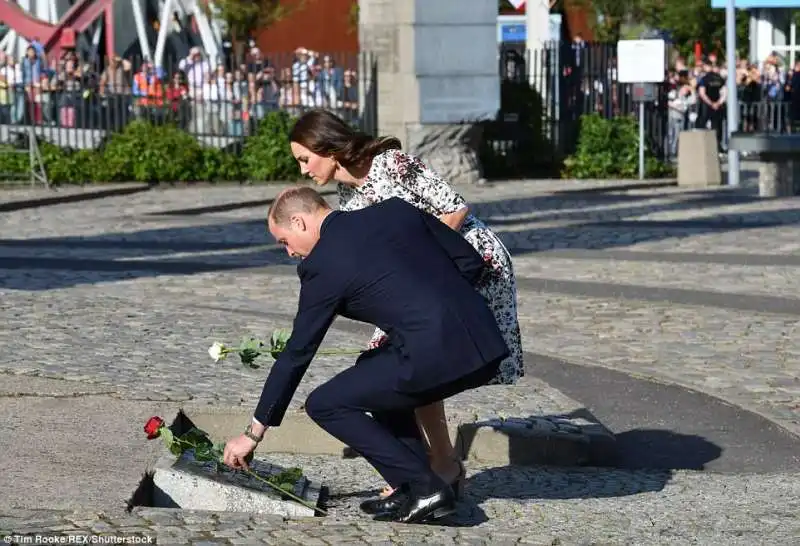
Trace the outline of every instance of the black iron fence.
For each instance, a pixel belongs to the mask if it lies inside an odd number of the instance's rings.
[[[580,133],[580,118],[586,114],[595,113],[607,118],[629,115],[639,118],[638,102],[634,101],[632,85],[617,82],[616,44],[597,43],[580,46],[570,43],[552,43],[539,50],[530,51],[523,48],[501,48],[499,54],[499,75],[502,83],[501,108],[498,119],[485,125],[486,139],[482,153],[488,176],[530,176],[556,173],[564,158],[575,151]],[[680,131],[695,128],[704,121],[702,105],[689,101],[679,113],[671,107],[670,84],[657,86],[656,100],[645,104],[644,124],[647,144],[651,153],[660,160],[671,160],[677,154],[677,141]],[[791,132],[800,120],[800,111],[785,94],[779,100],[742,94],[740,98],[739,131]],[[709,121],[708,128],[716,128],[719,122],[722,150],[726,148],[726,121],[724,111],[721,117]]]
[[[190,52],[189,56],[158,67],[141,59],[108,59],[103,62],[86,62],[71,56],[34,65],[10,61],[0,68],[0,144],[12,142],[21,127],[33,127],[39,137],[56,145],[73,148],[95,148],[109,132],[120,131],[133,119],[145,119],[155,123],[173,122],[208,145],[222,147],[248,136],[266,113],[281,109],[297,114],[314,107],[328,108],[371,134],[377,133],[377,61],[372,54],[290,54],[236,59],[230,56],[218,65]],[[482,158],[488,177],[551,175],[557,172],[564,158],[576,151],[582,115],[596,113],[606,118],[628,115],[638,116],[638,105],[633,99],[631,85],[617,82],[615,44],[589,44],[553,43],[534,51],[501,47],[498,56],[501,85],[501,109],[496,120],[485,123]],[[695,102],[678,111],[671,105],[668,84],[659,86],[656,101],[646,104],[644,121],[648,148],[655,157],[667,160],[676,155],[679,132],[696,126],[702,110]],[[800,117],[790,100],[753,99],[752,93],[741,99],[740,131],[790,132]],[[720,128],[721,148],[725,149],[725,116],[711,120],[710,127]]]
[[[231,59],[216,65],[202,58],[188,58],[160,67],[141,59],[116,59],[103,63],[84,63],[68,58],[48,64],[39,62],[34,70],[31,63],[0,67],[0,142],[9,142],[19,126],[34,126],[39,137],[59,146],[75,148],[94,148],[108,132],[119,131],[134,119],[144,119],[154,123],[173,122],[210,145],[221,146],[251,134],[256,124],[269,112],[281,109],[298,114],[309,108],[322,107],[336,111],[339,115],[369,132],[376,131],[376,64],[371,54],[323,54],[310,58],[299,58],[291,54],[236,61]]]

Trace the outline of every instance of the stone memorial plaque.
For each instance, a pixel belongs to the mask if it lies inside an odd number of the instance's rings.
[[[457,450],[463,459],[501,461],[508,464],[573,466],[594,465],[603,466],[614,458],[614,435],[599,423],[594,423],[582,418],[562,416],[530,416],[526,417],[493,418],[460,425],[457,437]]]
[[[244,512],[280,515],[286,517],[309,517],[315,515],[315,511],[276,491],[268,485],[242,471],[235,471],[223,465],[195,461],[189,451],[177,459],[172,456],[162,457],[156,465],[153,477],[153,505],[160,507],[169,507],[193,510]],[[311,506],[318,506],[321,486],[302,476],[295,484],[292,493]],[[264,479],[287,469],[254,458],[249,468]]]

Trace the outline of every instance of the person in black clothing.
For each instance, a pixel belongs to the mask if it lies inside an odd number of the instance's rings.
[[[790,120],[792,132],[797,132],[800,127],[800,60],[795,65],[792,73],[789,79],[789,90],[790,116]]]
[[[758,105],[762,97],[762,78],[757,66],[751,64],[739,79],[738,84],[740,96],[739,97],[742,104],[742,118],[743,130],[747,132],[759,131],[759,110]]]
[[[696,125],[697,129],[705,129],[709,121],[716,134],[717,144],[719,153],[723,153],[722,142],[723,121],[725,117],[725,105],[727,97],[726,83],[720,74],[717,66],[713,65],[706,59],[704,63],[704,74],[698,84],[699,110]]]

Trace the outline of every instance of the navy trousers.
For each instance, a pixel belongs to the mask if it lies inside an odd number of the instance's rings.
[[[398,392],[395,388],[398,357],[389,347],[383,346],[362,354],[354,366],[343,371],[310,393],[305,405],[308,415],[323,429],[363,456],[393,488],[407,485],[412,493],[422,496],[432,494],[446,486],[431,469],[414,413],[414,409],[449,397],[460,392],[486,384],[497,372],[500,360],[455,382],[444,385],[432,392],[418,393]]]

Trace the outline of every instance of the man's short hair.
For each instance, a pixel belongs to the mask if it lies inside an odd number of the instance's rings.
[[[302,213],[310,214],[322,210],[327,210],[331,208],[321,195],[314,189],[310,187],[303,186],[288,188],[280,192],[271,205],[268,212],[268,219],[272,219],[273,223],[277,225],[283,225],[288,222],[293,214]]]

